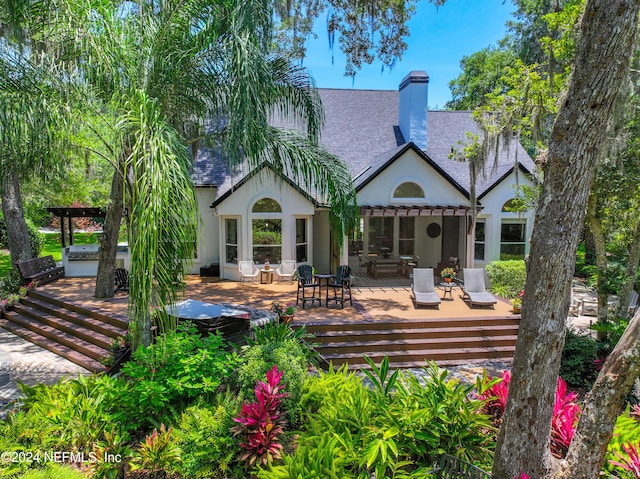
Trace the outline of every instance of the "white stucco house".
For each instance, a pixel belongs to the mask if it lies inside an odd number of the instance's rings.
[[[255,260],[259,265],[268,259],[273,265],[286,258],[313,265],[319,271],[334,271],[337,264],[357,263],[359,258],[379,255],[418,256],[421,267],[433,266],[451,257],[457,257],[460,265],[482,267],[494,259],[523,257],[529,252],[529,240],[533,225],[533,211],[523,214],[504,212],[504,206],[517,195],[513,185],[533,185],[534,163],[522,146],[515,142],[498,152],[497,162],[490,161],[476,186],[479,213],[475,229],[470,231],[469,169],[467,163],[448,158],[453,148],[458,148],[467,131],[479,133],[479,128],[468,111],[429,111],[427,107],[429,76],[423,71],[413,71],[404,78],[398,90],[359,90],[319,89],[326,116],[321,138],[322,145],[345,162],[354,180],[360,211],[359,228],[348,236],[341,251],[332,246],[328,209],[311,194],[289,180],[280,181],[265,167],[250,171],[242,166],[233,171],[211,150],[202,149],[195,160],[194,178],[202,221],[193,273],[204,265],[218,264],[221,278],[239,279],[237,260]]]

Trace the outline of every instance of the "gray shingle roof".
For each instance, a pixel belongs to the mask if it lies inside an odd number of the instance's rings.
[[[398,127],[399,92],[394,90],[369,90],[319,89],[325,112],[325,122],[320,141],[326,149],[342,159],[347,165],[357,184],[361,184],[377,174],[383,166],[400,151],[406,141]],[[427,146],[426,155],[464,189],[468,191],[470,182],[468,164],[447,158],[453,149],[458,146],[457,141],[464,140],[466,131],[479,133],[478,126],[467,111],[429,111],[427,125]],[[218,199],[249,173],[245,165],[232,170],[225,164],[219,151],[201,149],[195,161],[194,180],[197,186],[212,185],[218,186]],[[478,179],[477,194],[482,195],[514,167],[516,154],[521,165],[530,172],[534,172],[534,163],[521,145],[513,142],[508,149],[499,149],[494,169],[494,157],[489,159],[484,175]]]

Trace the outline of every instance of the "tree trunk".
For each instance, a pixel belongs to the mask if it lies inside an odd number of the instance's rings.
[[[597,284],[596,289],[598,310],[597,308],[598,324],[605,324],[608,319],[608,298],[607,277],[608,265],[606,251],[606,240],[604,231],[600,219],[597,214],[597,199],[593,193],[588,197],[587,210],[587,218],[590,231],[591,230],[595,248],[596,263],[597,269]],[[598,332],[598,340],[604,340],[607,334],[603,332]]]
[[[492,474],[498,479],[512,479],[524,471],[533,479],[551,476],[555,461],[549,450],[552,412],[567,318],[577,245],[593,174],[615,98],[628,74],[630,55],[633,50],[640,0],[588,0],[582,18],[574,68],[567,93],[563,100],[551,134],[542,193],[535,219],[520,328],[514,360],[508,402],[498,440]]]
[[[640,263],[640,220],[636,225],[634,232],[634,238],[629,247],[629,251],[625,271],[625,280],[622,286],[619,296],[619,301],[616,310],[616,317],[628,317],[628,307],[634,287],[636,279],[638,266]]]
[[[103,234],[100,241],[99,259],[95,290],[94,294],[96,298],[108,298],[113,297],[115,286],[115,268],[118,238],[123,214],[123,202],[124,180],[120,171],[117,167],[113,173],[109,208],[108,206],[103,229]]]
[[[29,260],[34,258],[34,256],[29,239],[29,232],[25,221],[19,179],[15,173],[7,171],[2,177],[2,208],[5,220],[9,250],[10,250],[12,264],[14,265],[18,262]]]
[[[616,421],[626,403],[625,398],[630,391],[636,378],[640,377],[640,313],[636,313],[613,351],[606,361],[592,389],[587,396],[574,437],[564,462],[560,466],[554,476],[560,479],[589,478],[596,479],[599,474]]]

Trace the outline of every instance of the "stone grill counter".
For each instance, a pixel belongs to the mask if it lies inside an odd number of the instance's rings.
[[[65,268],[66,276],[71,277],[93,277],[97,274],[99,255],[99,244],[88,244],[86,245],[71,245],[63,248],[63,259],[62,263]],[[130,263],[128,249],[128,245],[118,245],[116,257],[116,267],[122,267],[128,269]]]

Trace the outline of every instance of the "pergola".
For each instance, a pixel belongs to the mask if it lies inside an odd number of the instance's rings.
[[[360,215],[363,216],[450,216],[471,216],[471,208],[467,206],[437,205],[367,205],[360,207]],[[482,207],[478,206],[478,212]]]
[[[65,218],[67,219],[69,243],[72,246],[74,242],[73,237],[73,228],[72,219],[82,217],[95,217],[104,218],[107,212],[101,208],[93,207],[48,207],[47,211],[60,218],[61,232],[61,238],[62,248],[66,247],[65,222]]]

